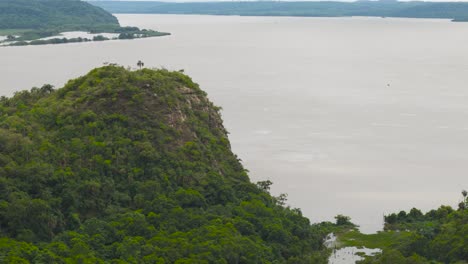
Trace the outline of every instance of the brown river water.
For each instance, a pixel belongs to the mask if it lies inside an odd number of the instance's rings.
[[[106,62],[135,67],[139,59],[149,67],[163,67],[174,70],[184,69],[208,94],[212,101],[223,108],[222,112],[234,152],[241,158],[253,181],[270,179],[273,183],[272,194],[287,193],[290,206],[299,208],[313,222],[332,220],[336,214],[350,215],[365,233],[381,229],[383,214],[416,207],[425,211],[443,204],[455,206],[459,202],[460,191],[468,186],[468,23],[453,23],[445,20],[362,18],[314,18],[171,15],[117,15],[122,24],[171,32],[171,36],[147,39],[54,45],[0,48],[0,95],[11,95],[16,91],[50,83],[60,88],[66,80],[77,77]]]

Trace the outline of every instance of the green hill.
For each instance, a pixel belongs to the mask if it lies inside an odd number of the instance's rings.
[[[270,181],[251,183],[245,170],[231,150],[226,131],[223,127],[218,108],[208,100],[205,93],[183,73],[146,69],[130,72],[122,67],[109,66],[96,69],[56,90],[49,85],[17,93],[11,98],[1,97],[0,102],[0,263],[326,263],[327,251],[323,248],[322,241],[327,232],[325,225],[311,225],[298,209],[284,207],[284,196],[274,197],[269,194]]]
[[[109,38],[102,35],[93,35],[89,37],[66,38],[61,36],[60,33],[68,31],[86,31],[92,33],[114,33],[118,35],[111,39],[131,39],[163,36],[171,34],[152,30],[140,29],[136,27],[120,27],[117,19],[111,14],[100,8],[79,0],[0,0],[0,36],[7,36],[0,39],[0,46],[15,46],[34,45],[57,44],[79,42],[98,41],[109,40]],[[55,38],[44,39],[42,38],[53,37]]]
[[[118,20],[109,13],[100,8],[79,0],[0,0],[0,30],[14,29],[41,30],[52,30],[52,29],[64,31],[71,30],[87,30],[115,28],[119,27]]]

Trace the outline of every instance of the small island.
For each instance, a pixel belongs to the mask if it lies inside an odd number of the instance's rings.
[[[0,2],[0,46],[17,46],[34,45],[55,44],[96,41],[102,41],[114,39],[129,39],[153,37],[169,35],[169,33],[143,29],[136,27],[121,27],[116,17],[101,8],[79,0],[4,0]]]

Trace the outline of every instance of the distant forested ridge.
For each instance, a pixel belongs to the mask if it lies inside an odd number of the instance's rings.
[[[114,28],[119,27],[118,20],[111,14],[100,8],[79,0],[0,0],[0,30],[10,29],[21,29],[34,30],[55,29],[64,31],[67,30],[89,30],[105,28]]]
[[[324,17],[363,16],[392,17],[423,18],[443,18],[458,21],[468,20],[468,3],[452,2],[409,2],[387,1],[328,2],[304,2],[264,1],[252,2],[248,1],[242,2],[205,2],[179,3],[157,2],[133,1],[89,1],[94,5],[101,7],[112,13],[142,13],[165,14],[199,14],[222,15],[263,16],[291,16]]]
[[[208,100],[205,93],[187,76],[179,72],[146,69],[130,71],[118,66],[108,66],[93,70],[84,76],[70,81],[61,89],[56,90],[50,85],[19,92],[10,98],[0,97],[0,263],[265,263],[326,263],[328,252],[322,244],[330,224],[311,225],[308,219],[302,216],[301,211],[284,206],[285,196],[274,197],[269,194],[270,181],[251,183],[245,170],[237,157],[233,154],[217,107]]]

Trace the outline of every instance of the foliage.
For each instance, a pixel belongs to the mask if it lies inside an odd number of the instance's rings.
[[[345,216],[340,214],[336,216],[335,215],[336,225],[339,226],[346,226],[353,227],[356,225],[351,222],[351,218],[349,216]]]
[[[118,39],[131,39],[140,38],[155,37],[160,36],[169,35],[169,33],[160,32],[146,29],[141,30],[137,27],[121,27],[115,30],[114,29],[114,33],[119,33]]]
[[[84,38],[61,38],[41,39],[58,35],[62,32],[69,31],[88,31],[92,33],[102,33],[104,32],[120,34],[118,39],[130,39],[162,36],[170,34],[146,29],[141,30],[136,27],[120,27],[116,18],[109,13],[100,8],[78,0],[0,0],[0,35],[7,35],[6,44],[12,46],[56,44],[91,41],[90,39]],[[97,35],[91,40],[96,41],[110,40],[102,35]]]
[[[44,40],[33,40],[28,42],[24,41],[20,41],[9,44],[9,46],[18,46],[37,45],[56,44],[72,43],[87,42],[92,41],[90,40],[91,39],[78,37],[79,38],[69,38],[71,39],[63,38],[55,38]],[[93,39],[93,41],[98,41],[97,39]]]
[[[0,29],[32,29],[36,30],[53,29],[61,31],[74,30],[88,30],[101,28],[114,28],[119,26],[117,19],[109,13],[99,8],[79,0],[2,0],[0,3]]]
[[[105,37],[102,35],[98,35],[93,37],[93,41],[102,41],[109,40],[109,38]]]
[[[247,173],[231,150],[218,110],[206,97],[205,93],[187,76],[179,72],[146,69],[130,71],[115,65],[93,70],[85,76],[69,81],[64,88],[55,90],[49,85],[16,93],[12,98],[0,97],[0,263],[325,263],[328,254],[321,242],[331,227],[327,225],[311,225],[299,210],[281,206],[268,191],[250,182]]]
[[[369,247],[378,247],[384,249],[383,253],[373,258],[369,258],[361,263],[465,263],[468,259],[468,210],[465,208],[468,202],[466,192],[462,192],[463,198],[457,211],[448,206],[442,206],[436,210],[432,210],[424,214],[420,210],[413,208],[407,213],[403,211],[385,216],[385,231],[372,235],[352,234],[346,240],[348,244],[361,245]]]
[[[456,21],[468,21],[468,3],[444,3],[392,1],[367,1],[345,2],[330,2],[326,1],[320,2],[308,1],[310,2],[266,1],[205,2],[191,2],[181,3],[159,2],[131,1],[91,1],[92,4],[100,7],[112,13],[144,13],[167,14],[198,14],[221,15],[267,16],[300,16],[323,17],[358,16],[397,17],[426,18],[440,18],[453,19]]]
[[[339,239],[343,247],[344,246],[354,246],[358,247],[363,246],[369,248],[373,248],[388,249],[398,245],[403,242],[402,241],[410,239],[412,235],[410,232],[404,232],[406,231],[398,232],[394,231],[380,232],[373,234],[363,234],[356,230],[346,230],[346,232],[339,233]]]
[[[363,260],[358,262],[360,264],[396,264],[394,263],[403,264],[436,264],[439,262],[430,261],[416,254],[408,257],[403,256],[401,252],[400,252],[396,250],[389,249],[391,250],[387,250],[376,256],[371,258],[367,258]]]

